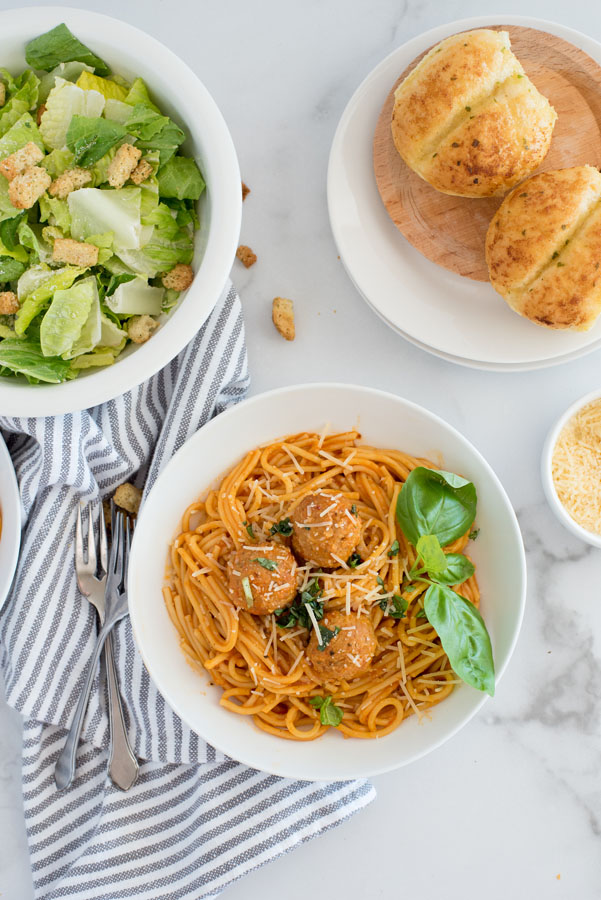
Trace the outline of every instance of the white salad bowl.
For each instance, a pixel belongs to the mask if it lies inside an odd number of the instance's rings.
[[[2,608],[11,586],[17,562],[20,544],[21,528],[21,516],[20,497],[16,478],[11,459],[4,441],[0,435],[0,513],[1,519],[0,542],[0,609]]]
[[[148,379],[180,352],[206,320],[224,289],[237,247],[241,218],[241,185],[239,167],[233,143],[224,119],[208,91],[190,68],[157,40],[131,25],[97,13],[63,7],[25,8],[0,12],[0,65],[17,74],[26,66],[25,47],[29,40],[64,22],[77,38],[108,63],[113,72],[132,80],[138,76],[142,77],[162,110],[182,128],[188,137],[181,148],[185,154],[195,157],[206,183],[199,205],[200,229],[195,233],[194,281],[177,308],[163,318],[160,328],[146,344],[129,346],[111,367],[87,370],[71,381],[56,385],[30,385],[23,379],[0,378],[0,413],[7,415],[55,415],[91,407],[111,399]]]
[[[506,493],[489,465],[467,439],[437,416],[396,395],[363,387],[335,384],[314,384],[276,390],[250,399],[217,417],[190,438],[167,465],[147,497],[137,524],[129,566],[129,603],[135,638],[150,675],[172,708],[195,732],[228,755],[250,766],[283,776],[313,780],[337,780],[374,775],[408,764],[438,747],[469,721],[485,702],[486,696],[463,683],[420,723],[413,716],[392,733],[376,740],[345,739],[331,728],[320,740],[304,743],[285,740],[259,730],[247,717],[237,716],[219,705],[221,690],[187,664],[161,595],[169,544],[178,532],[182,514],[194,499],[205,494],[249,450],[276,437],[305,430],[321,431],[328,422],[332,431],[358,427],[364,441],[382,448],[390,447],[443,462],[445,468],[473,480],[479,495],[476,522],[481,534],[469,547],[476,565],[482,597],[481,610],[491,635],[498,680],[505,670],[517,639],[524,609],[526,582],[525,556],[518,523]]]

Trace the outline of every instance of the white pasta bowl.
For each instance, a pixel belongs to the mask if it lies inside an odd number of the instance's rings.
[[[601,536],[585,529],[573,519],[560,500],[555,486],[552,471],[553,452],[560,434],[564,427],[575,414],[586,405],[601,398],[601,389],[596,389],[577,400],[567,408],[550,429],[545,442],[541,459],[541,478],[546,498],[553,512],[562,525],[576,537],[597,548],[601,548]]]
[[[2,608],[11,586],[17,562],[20,543],[21,524],[20,497],[16,478],[12,462],[4,441],[0,435],[0,512],[1,520],[0,543],[0,609]]]
[[[283,435],[306,430],[321,431],[327,422],[333,431],[358,427],[365,442],[379,447],[401,449],[410,454],[443,461],[446,468],[474,481],[478,495],[477,525],[481,532],[469,550],[475,560],[482,597],[481,610],[491,635],[498,682],[506,667],[516,642],[523,615],[526,584],[525,554],[517,521],[508,498],[496,475],[476,449],[457,431],[435,415],[409,401],[392,394],[363,387],[334,384],[314,384],[276,390],[250,399],[217,417],[190,438],[163,470],[144,504],[135,533],[129,568],[129,603],[136,642],[152,679],[176,713],[198,734],[226,754],[250,766],[283,776],[313,780],[337,780],[373,775],[408,764],[441,745],[471,719],[485,701],[487,696],[462,683],[420,723],[412,716],[394,732],[376,740],[346,739],[331,729],[317,741],[296,743],[263,732],[245,717],[238,716],[218,705],[221,691],[189,666],[180,650],[178,635],[170,620],[161,594],[169,543],[178,532],[183,511],[196,498],[204,495],[245,453],[256,446]]]
[[[24,380],[0,377],[0,412],[9,415],[55,415],[91,407],[111,399],[148,379],[180,352],[209,316],[226,284],[237,246],[241,219],[241,187],[239,167],[233,143],[224,119],[207,89],[187,65],[157,40],[131,25],[97,13],[63,7],[38,7],[32,16],[32,9],[24,8],[0,12],[0,60],[9,71],[19,73],[26,65],[25,46],[30,39],[64,22],[77,37],[108,63],[114,72],[128,79],[141,75],[159,105],[186,133],[187,138],[182,147],[185,154],[196,158],[206,183],[199,205],[200,229],[196,232],[193,264],[195,280],[176,309],[164,318],[161,327],[146,344],[129,346],[111,367],[88,370],[67,383],[30,385]]]

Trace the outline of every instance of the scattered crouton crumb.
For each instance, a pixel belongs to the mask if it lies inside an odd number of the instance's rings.
[[[65,199],[69,193],[86,185],[92,180],[92,175],[88,170],[78,167],[66,171],[55,179],[51,184],[48,191],[50,195],[61,199]]]
[[[241,261],[246,268],[248,268],[254,264],[257,260],[257,256],[252,250],[251,248],[245,245],[240,245],[237,249],[236,254],[237,258]]]
[[[110,186],[119,189],[124,185],[136,167],[141,156],[141,150],[128,143],[125,143],[120,146],[108,167],[107,174],[107,179]]]
[[[46,111],[47,108],[45,104],[41,104],[38,108],[36,114],[36,120],[38,127],[41,123],[42,117]]]
[[[244,201],[248,195],[251,191],[249,187],[242,181],[241,183],[242,193],[242,200]]]
[[[272,319],[275,326],[278,331],[286,340],[291,341],[295,339],[295,327],[293,303],[290,299],[279,297],[273,299],[272,308]]]
[[[191,284],[194,278],[194,271],[190,265],[179,263],[171,270],[162,276],[162,280],[163,286],[167,289],[172,289],[178,291],[186,290]]]
[[[92,244],[64,238],[57,238],[54,243],[53,256],[53,261],[58,262],[62,262],[79,266],[88,267],[96,265],[98,261],[99,248]]]
[[[131,180],[137,185],[138,185],[145,181],[153,172],[153,166],[146,160],[142,159],[138,163],[130,175]]]
[[[8,181],[12,181],[17,175],[19,175],[42,160],[44,155],[43,151],[33,142],[28,142],[25,146],[6,157],[0,161],[0,172]]]
[[[18,299],[15,293],[10,291],[0,292],[0,314],[5,315],[10,315],[16,313],[19,309],[19,304]]]
[[[0,82],[0,107],[4,106],[6,97],[6,90],[5,86],[3,82]]]
[[[51,184],[51,178],[44,168],[36,166],[31,166],[22,174],[18,175],[10,182],[8,194],[12,206],[18,209],[29,209],[33,206]]]
[[[150,338],[154,331],[158,328],[159,324],[157,320],[148,315],[133,316],[128,323],[127,330],[129,338],[136,344],[140,344],[144,343]]]
[[[129,483],[124,483],[117,488],[113,497],[114,503],[122,509],[132,514],[136,515],[139,510],[142,498],[142,490]]]

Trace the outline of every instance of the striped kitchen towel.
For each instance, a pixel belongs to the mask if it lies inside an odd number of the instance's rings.
[[[36,899],[162,900],[213,896],[244,874],[345,819],[372,799],[374,790],[365,782],[313,784],[274,777],[236,763],[199,739],[172,712],[150,680],[134,644],[129,620],[120,623],[115,630],[115,650],[132,742],[142,763],[139,782],[125,794],[107,780],[108,718],[104,682],[97,676],[77,757],[77,778],[67,793],[56,792],[52,773],[80,692],[98,628],[93,608],[77,591],[72,553],[77,504],[110,495],[126,479],[150,487],[163,465],[187,438],[213,416],[243,397],[249,384],[240,301],[230,284],[204,327],[180,355],[149,381],[117,399],[84,412],[53,418],[0,418],[19,481],[25,525],[19,563],[12,591],[0,618],[0,654],[8,700],[24,717],[23,783],[25,815]]]

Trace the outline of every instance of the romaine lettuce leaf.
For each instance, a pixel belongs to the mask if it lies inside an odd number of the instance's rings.
[[[14,331],[10,326],[6,325],[2,322],[0,322],[0,338],[5,339],[18,339],[20,340]]]
[[[27,340],[7,339],[0,341],[0,374],[8,374],[4,369],[16,374],[23,374],[33,383],[41,381],[51,383],[61,383],[73,376],[70,362],[57,358],[45,358],[38,342]]]
[[[26,218],[26,213],[22,212],[20,216],[0,222],[0,255],[10,256],[23,262],[27,262],[28,258],[26,250],[20,246],[19,242],[18,229],[20,222]]]
[[[158,171],[159,193],[161,197],[181,199],[198,200],[205,187],[205,182],[194,159],[183,157],[173,157]]]
[[[161,113],[159,109],[151,100],[145,83],[142,78],[137,77],[134,81],[124,101],[132,106],[136,106],[138,104],[143,104],[149,107],[157,113]]]
[[[65,63],[61,63],[49,72],[43,75],[40,81],[38,103],[44,104],[51,91],[55,86],[57,76],[65,81],[76,83],[83,71],[92,72],[92,68],[81,62],[75,61]]]
[[[161,314],[164,289],[150,286],[144,278],[138,278],[120,284],[113,293],[105,298],[105,302],[108,308],[117,315],[141,315],[146,314],[155,316]]]
[[[45,149],[40,133],[35,122],[29,113],[24,113],[0,139],[0,160],[20,149],[30,142],[35,143],[41,150]],[[6,178],[1,180],[6,182]]]
[[[73,152],[75,164],[85,167],[89,167],[100,160],[108,151],[126,136],[127,132],[125,128],[119,124],[100,117],[91,118],[75,114],[70,121],[66,136],[67,147]]]
[[[64,352],[62,355],[64,359],[71,359],[86,353],[90,352],[100,343],[102,334],[102,317],[96,280],[95,276],[90,276],[70,289],[73,292],[81,286],[89,285],[92,291],[93,298],[88,317],[81,330],[79,337],[68,351]]]
[[[123,101],[109,98],[106,101],[103,115],[106,119],[117,122],[118,124],[125,125],[125,124],[131,115],[132,110],[130,105]]]
[[[25,220],[21,220],[18,227],[18,234],[21,245],[31,251],[32,261],[35,262],[49,263],[52,259],[53,247],[45,241],[42,234],[42,225],[30,224]]]
[[[71,367],[76,372],[87,368],[108,366],[113,364],[120,351],[99,347],[91,353],[79,356],[72,360]]]
[[[122,349],[127,339],[127,333],[119,327],[107,316],[101,312],[101,335],[99,341],[99,346],[103,348],[117,348]]]
[[[66,148],[53,150],[44,157],[40,164],[49,174],[54,179],[75,165],[73,153]]]
[[[106,100],[110,99],[124,101],[128,92],[123,86],[113,81],[88,72],[83,72],[76,82],[77,86],[85,90],[95,90],[102,94]]]
[[[15,331],[20,335],[24,334],[31,322],[44,308],[57,290],[64,290],[70,287],[78,276],[84,273],[86,269],[73,266],[69,266],[54,271],[41,266],[26,271],[19,280],[17,291],[21,306],[15,318]]]
[[[49,31],[31,40],[26,46],[26,59],[31,68],[49,71],[62,62],[79,61],[94,68],[98,75],[107,75],[110,71],[108,65],[75,37],[63,22]]]
[[[25,264],[9,256],[0,256],[0,284],[2,284],[16,280],[22,275],[25,270]]]
[[[71,231],[71,218],[68,203],[66,199],[53,198],[42,195],[39,201],[40,217],[40,222],[47,222],[59,228],[66,233]]]
[[[43,318],[40,330],[40,340],[43,356],[67,356],[69,352],[79,340],[84,326],[88,320],[94,299],[97,294],[95,278],[88,278],[67,289],[60,289],[55,291],[50,305]]]
[[[141,189],[137,187],[125,187],[118,191],[93,188],[83,188],[70,193],[68,199],[69,210],[72,218],[72,236],[78,240],[86,240],[89,235],[112,231],[114,235],[114,247],[117,254],[123,249],[139,249],[152,237],[152,226],[143,226],[141,222]]]
[[[0,109],[0,136],[4,135],[21,116],[29,110],[25,102],[17,100],[10,102],[10,106]]]
[[[96,91],[90,90],[83,90],[70,82],[57,77],[55,86],[48,96],[46,103],[46,110],[41,120],[40,133],[47,148],[54,149],[63,149],[66,145],[66,137],[72,117],[76,115],[92,118],[101,116],[105,102],[104,97]]]

